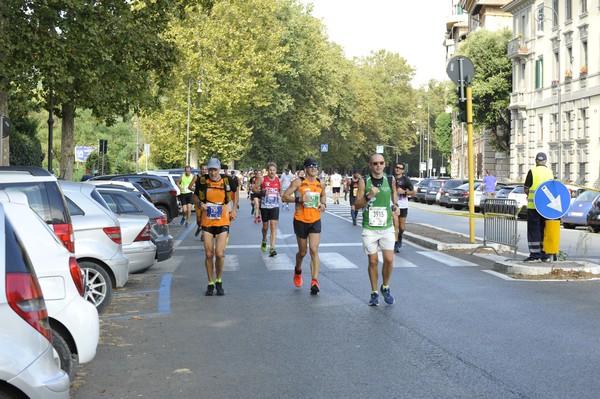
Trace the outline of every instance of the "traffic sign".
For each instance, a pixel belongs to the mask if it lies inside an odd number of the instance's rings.
[[[469,76],[472,81],[474,74],[474,66],[471,60],[464,56],[456,56],[451,58],[448,63],[446,71],[449,78],[456,84],[460,85],[461,81],[467,80]]]
[[[556,180],[551,180],[541,184],[536,190],[534,196],[534,206],[540,215],[547,219],[559,219],[567,212],[570,205],[570,192],[564,184]]]
[[[376,148],[376,153],[381,154],[383,154],[384,150],[384,146],[382,145],[377,145]]]
[[[321,152],[328,152],[328,144],[321,144]]]
[[[75,157],[76,161],[83,162],[85,162],[90,153],[94,151],[95,149],[94,147],[84,146],[76,146],[75,149]]]

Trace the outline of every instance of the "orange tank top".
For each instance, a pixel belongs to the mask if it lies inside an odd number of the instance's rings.
[[[294,217],[297,220],[306,223],[313,223],[321,219],[321,213],[318,208],[320,203],[320,197],[323,189],[319,180],[312,182],[302,178],[302,182],[298,190],[302,196],[308,191],[310,192],[310,202],[300,202],[296,210]]]
[[[227,204],[224,203],[226,194],[224,180],[222,179],[216,182],[208,178],[207,177],[206,182],[207,187],[206,192],[206,201],[207,209],[203,212],[202,221],[202,227],[221,226],[226,226],[230,225],[229,210]]]

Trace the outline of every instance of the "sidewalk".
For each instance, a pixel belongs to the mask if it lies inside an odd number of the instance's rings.
[[[600,265],[583,261],[558,261],[547,263],[526,263],[522,261],[527,255],[523,256],[518,254],[515,259],[510,247],[498,244],[491,244],[501,256],[495,261],[494,270],[505,274],[530,276],[541,275],[549,275],[558,269],[568,272],[581,272],[600,275]],[[469,236],[441,228],[425,224],[415,223],[407,223],[404,239],[429,249],[441,251],[455,251],[472,252],[483,244],[482,240],[476,238],[474,244],[470,243]]]

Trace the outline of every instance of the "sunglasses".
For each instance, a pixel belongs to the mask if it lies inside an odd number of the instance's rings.
[[[403,170],[404,168],[405,167],[397,166],[394,168],[397,169]]]
[[[305,167],[310,168],[318,168],[318,165],[316,164],[310,164],[312,165],[308,165]]]
[[[381,162],[373,162],[371,163],[373,166],[382,165],[380,166],[384,165],[385,162],[383,161],[379,161]]]

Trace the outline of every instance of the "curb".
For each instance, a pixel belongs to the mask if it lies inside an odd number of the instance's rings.
[[[560,269],[566,271],[574,271],[585,272],[593,274],[600,274],[600,265],[583,261],[558,261],[547,264],[543,263],[531,264],[526,264],[519,260],[509,260],[505,261],[498,261],[494,263],[494,270],[502,273],[509,274],[536,275],[541,275],[550,274],[553,270]]]

